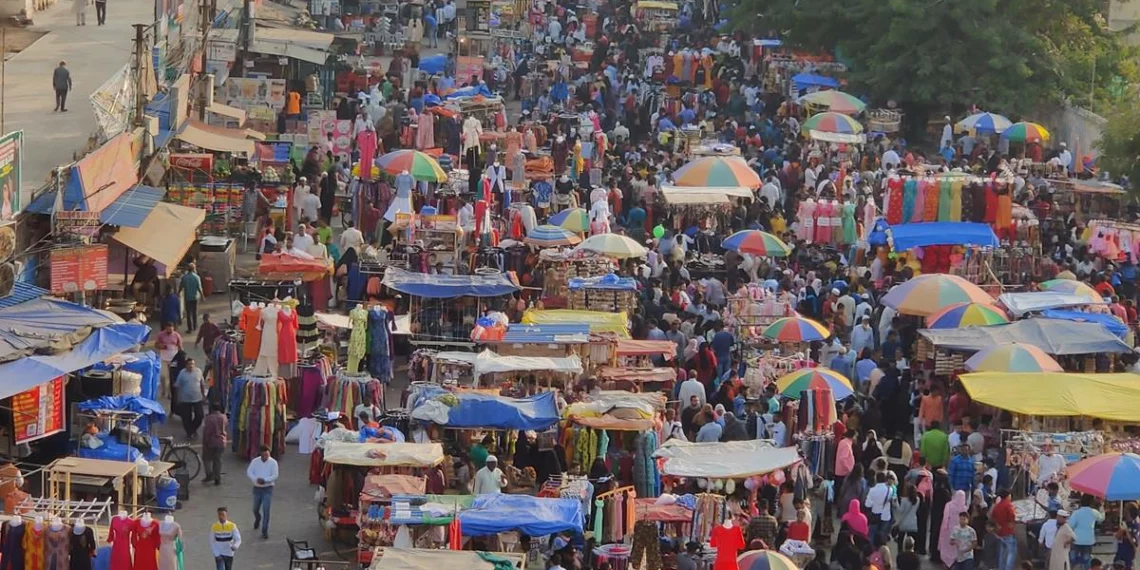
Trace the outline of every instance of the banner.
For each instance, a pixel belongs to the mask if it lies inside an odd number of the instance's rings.
[[[14,442],[20,445],[63,431],[64,427],[63,413],[64,397],[63,391],[64,385],[64,377],[59,377],[12,397],[11,404],[13,419]]]
[[[213,173],[213,165],[214,155],[207,153],[173,153],[169,155],[169,163],[172,168],[176,168],[201,171],[209,173]]]
[[[458,56],[456,59],[456,70],[455,81],[457,85],[462,85],[471,81],[472,76],[477,78],[475,84],[477,85],[479,80],[483,80],[483,70],[484,58],[481,56]]]
[[[104,244],[51,250],[50,255],[51,272],[50,286],[52,294],[61,294],[106,289],[108,285],[108,246]]]
[[[332,151],[335,158],[339,161],[347,161],[352,149],[352,131],[353,125],[352,121],[331,119],[333,120],[322,120],[320,127],[320,141],[324,141],[329,140],[328,135],[332,134]]]
[[[217,87],[215,100],[247,111],[259,107],[267,107],[278,113],[284,108],[286,101],[286,81],[282,79],[271,79],[239,78],[231,77],[226,80],[225,84]]]
[[[0,221],[12,220],[22,209],[23,205],[21,199],[22,181],[23,131],[16,131],[0,137]]]

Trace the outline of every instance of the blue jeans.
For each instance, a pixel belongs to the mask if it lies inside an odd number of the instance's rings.
[[[273,489],[272,485],[265,487],[254,487],[253,492],[253,510],[255,522],[255,529],[260,526],[263,537],[267,537],[268,533]]]
[[[732,362],[731,352],[726,354],[716,354],[717,364],[716,374],[722,381],[727,379],[727,374],[730,370]]]
[[[951,570],[974,570],[974,559],[970,558],[962,561],[955,562],[951,568]]]
[[[1017,561],[1018,549],[1017,540],[1015,534],[1010,536],[1000,537],[999,570],[1014,570]]]
[[[233,562],[233,556],[215,556],[216,570],[232,570]]]

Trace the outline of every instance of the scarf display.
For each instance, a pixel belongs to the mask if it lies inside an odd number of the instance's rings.
[[[302,361],[298,366],[299,373],[296,379],[290,381],[290,392],[293,396],[291,400],[298,417],[308,417],[315,411],[319,409],[327,380],[333,373],[333,361],[329,356],[322,354]]]
[[[637,435],[633,466],[633,480],[638,496],[645,497],[656,497],[660,495],[660,476],[653,454],[658,449],[658,436],[656,432],[649,430]]]
[[[283,454],[285,448],[287,385],[283,379],[270,377],[245,375],[234,379],[231,395],[231,427],[237,435],[234,439],[234,451],[247,460],[257,455],[260,445],[268,446],[272,455],[277,457]]]
[[[817,434],[831,432],[831,426],[837,421],[837,415],[835,401],[831,391],[826,389],[812,389],[802,391],[796,415],[796,433]]]

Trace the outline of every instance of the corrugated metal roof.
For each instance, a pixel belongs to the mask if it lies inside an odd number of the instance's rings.
[[[31,284],[20,282],[15,282],[12,291],[8,296],[0,298],[0,309],[11,307],[49,295],[50,291],[41,288]]]
[[[100,222],[106,224],[122,227],[136,228],[142,226],[143,222],[165,195],[166,189],[140,185],[121,195],[100,214]]]
[[[509,327],[500,343],[537,344],[584,344],[589,342],[589,323],[569,323],[532,325],[512,323]]]
[[[23,211],[39,214],[51,214],[54,209],[57,195],[57,191],[52,190],[43,192],[34,197],[29,205]]]

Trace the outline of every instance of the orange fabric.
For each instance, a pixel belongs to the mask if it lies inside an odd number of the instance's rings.
[[[242,354],[243,360],[250,361],[256,361],[259,354],[261,339],[261,331],[257,328],[260,318],[260,309],[250,307],[246,307],[240,316],[238,328],[244,332],[244,342],[242,350]]]
[[[301,97],[299,93],[295,91],[291,91],[287,93],[286,115],[299,115],[301,111],[300,101]]]

